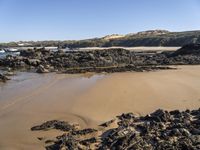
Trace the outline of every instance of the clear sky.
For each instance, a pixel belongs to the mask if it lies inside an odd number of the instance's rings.
[[[104,36],[104,35],[116,33],[121,34],[133,33],[135,32],[152,29],[166,29],[171,31],[200,30],[200,0],[0,0],[0,42],[16,41],[23,40],[58,40],[81,39]]]

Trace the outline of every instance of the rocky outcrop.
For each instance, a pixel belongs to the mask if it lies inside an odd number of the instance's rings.
[[[191,44],[183,47],[175,52],[164,52],[160,53],[154,52],[135,52],[119,48],[113,49],[98,50],[84,51],[67,51],[65,52],[60,50],[56,52],[51,51],[43,49],[25,50],[21,51],[20,56],[13,56],[9,55],[5,58],[0,60],[0,67],[8,67],[13,70],[17,70],[21,69],[26,70],[31,70],[40,73],[56,72],[71,73],[100,72],[113,72],[136,71],[148,71],[162,69],[171,69],[166,65],[193,65],[200,64],[199,44]]]
[[[144,116],[137,116],[132,113],[127,113],[116,117],[116,119],[104,123],[95,129],[84,129],[80,130],[72,127],[67,124],[64,124],[68,130],[66,130],[67,132],[53,140],[48,140],[46,147],[47,150],[77,149],[97,149],[102,150],[106,149],[117,150],[115,149],[121,150],[128,149],[126,150],[139,149],[151,149],[164,150],[162,149],[193,150],[200,149],[200,109],[194,110],[178,111],[180,110],[168,111],[159,109],[152,113],[148,115]],[[47,122],[42,125],[35,129],[43,130],[45,129],[44,124],[48,127],[52,127],[51,122],[50,121],[50,126]],[[53,121],[54,123],[60,121]],[[110,125],[115,124],[116,126]],[[53,126],[55,129],[55,124]]]
[[[187,45],[186,45],[181,48],[172,54],[171,56],[176,56],[181,55],[179,56],[184,55],[200,55],[200,44],[189,44]]]

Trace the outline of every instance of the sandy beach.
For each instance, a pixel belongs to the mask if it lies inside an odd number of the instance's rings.
[[[183,110],[188,109],[199,108],[200,104],[200,66],[178,66],[179,69],[175,70],[165,70],[161,71],[136,73],[132,72],[107,74],[93,74],[75,75],[55,74],[53,73],[41,75],[32,73],[20,73],[11,80],[5,84],[0,84],[0,149],[3,150],[44,149],[44,142],[37,139],[39,137],[53,137],[57,135],[59,131],[30,132],[31,127],[47,120],[58,119],[80,124],[82,128],[95,126],[103,122],[111,119],[115,116],[125,112],[132,112],[139,115],[146,114],[159,108],[170,110],[175,109]]]

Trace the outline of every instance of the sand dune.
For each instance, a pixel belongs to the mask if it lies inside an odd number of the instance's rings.
[[[133,112],[137,114],[145,114],[158,108],[169,109],[179,109],[196,108],[200,107],[200,66],[182,66],[181,69],[139,73],[119,73],[100,75],[95,75],[87,74],[86,76],[76,75],[51,74],[41,75],[33,74],[25,75],[25,78],[20,75],[16,77],[5,85],[1,85],[0,92],[0,150],[27,149],[43,149],[43,142],[38,140],[37,137],[51,137],[58,135],[58,131],[44,132],[31,132],[29,128],[44,121],[53,119],[66,120],[71,122],[78,123],[83,127],[94,126],[124,112]]]

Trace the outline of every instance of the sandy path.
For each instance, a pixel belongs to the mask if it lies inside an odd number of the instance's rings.
[[[106,75],[99,75],[84,77],[77,75],[58,75],[52,74],[42,75],[32,75],[29,79],[17,81],[9,81],[9,83],[0,88],[0,150],[27,149],[43,149],[43,142],[37,140],[37,137],[51,137],[58,135],[57,131],[45,132],[31,132],[30,129],[33,125],[41,123],[47,120],[55,119],[66,120],[73,122],[80,123],[82,127],[90,126],[94,126],[101,122],[108,120],[120,113],[125,112],[133,112],[139,114],[144,114],[153,111],[158,108],[171,109],[177,109],[196,108],[200,107],[200,66],[183,66],[182,69],[161,71],[144,73],[117,73]]]

